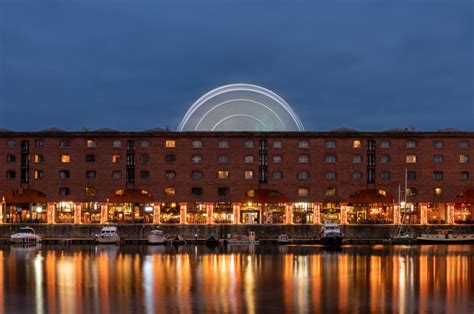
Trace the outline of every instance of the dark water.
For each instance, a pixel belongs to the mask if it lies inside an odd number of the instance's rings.
[[[244,246],[208,248],[204,246],[163,247],[143,246],[46,246],[40,247],[0,247],[0,313],[180,313],[196,312],[217,313],[276,313],[289,312],[414,313],[474,313],[474,246],[346,246],[337,250],[325,249],[319,246]]]

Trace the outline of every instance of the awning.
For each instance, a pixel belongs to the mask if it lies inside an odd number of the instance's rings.
[[[349,197],[347,201],[348,203],[371,204],[378,203],[387,204],[391,204],[394,202],[394,198],[390,194],[383,190],[371,189],[364,189],[366,190],[361,190],[353,194]]]
[[[38,190],[30,189],[26,189],[21,188],[13,190],[7,192],[4,196],[4,201],[7,203],[47,203],[48,200],[46,195]]]
[[[114,192],[109,196],[108,201],[110,203],[153,203],[152,197],[147,191],[140,189],[121,189],[123,190],[118,190]]]
[[[254,189],[256,190],[251,190],[247,192],[245,196],[241,199],[241,203],[246,203],[250,202],[255,203],[273,203],[271,204],[280,203],[285,203],[288,201],[286,197],[281,193],[277,191],[268,189]]]
[[[474,190],[468,190],[466,191],[461,193],[456,196],[454,200],[454,203],[465,203],[474,204]]]

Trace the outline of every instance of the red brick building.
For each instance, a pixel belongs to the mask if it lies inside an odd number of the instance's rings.
[[[406,221],[417,224],[456,223],[472,223],[474,207],[474,132],[415,132],[399,130],[390,132],[361,132],[345,129],[328,132],[173,132],[162,130],[146,132],[118,132],[111,130],[88,132],[65,132],[53,129],[39,132],[0,132],[0,220],[4,223],[30,222],[49,223],[267,223],[317,224],[328,218],[337,219],[342,223],[397,223],[405,212]],[[405,195],[405,176],[407,191]]]

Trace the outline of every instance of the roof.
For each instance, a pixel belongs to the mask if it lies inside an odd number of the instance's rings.
[[[99,129],[94,130],[91,132],[119,132],[119,131],[114,129],[108,128],[101,128]]]
[[[358,132],[357,130],[350,128],[340,127],[342,128],[338,128],[330,131],[331,132]]]
[[[56,128],[52,127],[54,128],[50,128],[44,129],[38,132],[66,132],[66,131],[62,129]]]

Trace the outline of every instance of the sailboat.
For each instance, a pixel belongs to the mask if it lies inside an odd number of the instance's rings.
[[[403,213],[401,221],[401,223],[399,223],[399,227],[395,236],[392,236],[391,241],[392,244],[403,244],[408,245],[414,243],[414,239],[407,231],[404,227],[406,215],[407,207],[406,209],[407,201],[406,203],[407,197],[407,169],[405,169],[405,184],[404,201],[405,202],[401,203],[400,198],[401,191],[400,190],[400,184],[399,187],[398,200],[399,208],[402,209],[403,207]]]

